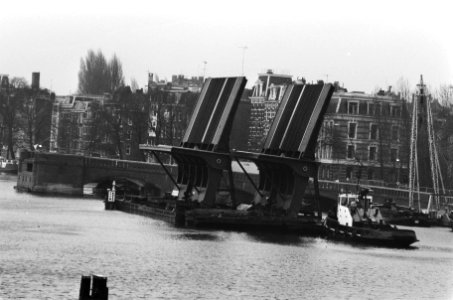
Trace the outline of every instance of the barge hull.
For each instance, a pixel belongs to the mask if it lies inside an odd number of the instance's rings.
[[[156,207],[120,200],[115,200],[114,209],[128,213],[149,217],[165,221],[178,227],[198,228],[209,229],[222,229],[240,231],[263,231],[288,232],[311,236],[319,236],[324,233],[324,229],[321,220],[313,215],[298,216],[297,218],[284,216],[261,215],[254,212],[242,211],[238,211],[230,209],[187,209],[178,206],[168,209]]]

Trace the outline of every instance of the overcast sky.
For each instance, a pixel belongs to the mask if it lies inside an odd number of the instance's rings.
[[[431,87],[453,83],[453,5],[446,1],[266,1],[200,1],[196,0],[176,1],[8,1],[0,0],[0,74],[26,78],[30,83],[32,71],[41,72],[41,86],[52,89],[59,95],[76,93],[80,60],[90,49],[101,50],[109,59],[115,52],[122,63],[127,84],[134,77],[141,87],[146,84],[148,71],[158,74],[161,79],[171,79],[171,74],[183,74],[187,76],[203,75],[206,66],[206,76],[233,76],[242,74],[242,62],[244,58],[244,74],[251,85],[256,81],[258,73],[268,69],[313,81],[320,79],[338,81],[350,90],[372,91],[377,87],[385,88],[396,83],[400,77],[405,77],[414,87],[421,73]]]

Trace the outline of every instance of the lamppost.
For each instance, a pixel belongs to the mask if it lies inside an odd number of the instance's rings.
[[[203,61],[203,66],[204,64],[203,69],[203,80],[205,80],[206,74],[206,69],[207,61]]]
[[[357,174],[357,192],[360,192],[360,183],[362,171],[363,167],[364,167],[362,161],[356,156],[355,155],[355,159],[359,164],[359,168]]]
[[[245,52],[248,48],[247,46],[243,46],[239,48],[243,49],[242,50],[242,77],[244,74],[244,64]]]
[[[400,169],[401,165],[399,157],[398,159],[397,157],[395,161],[396,161],[397,174],[395,175],[397,175],[396,182],[397,186],[401,185],[400,184]]]

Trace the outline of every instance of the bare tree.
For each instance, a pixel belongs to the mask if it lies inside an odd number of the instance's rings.
[[[116,106],[112,104],[102,104],[98,102],[94,102],[92,105],[93,117],[92,123],[90,127],[91,130],[90,135],[90,142],[87,150],[94,152],[100,151],[111,157],[118,157],[119,159],[123,159],[122,137],[123,121]]]
[[[93,103],[92,108],[94,115],[91,126],[90,138],[91,142],[88,146],[90,152],[94,152],[101,151],[109,156],[114,156],[124,160],[126,154],[129,159],[144,160],[144,155],[139,149],[139,144],[145,143],[148,132],[148,124],[149,102],[146,96],[142,92],[132,93],[130,87],[125,87],[117,90],[112,100],[104,104],[98,103]],[[126,147],[130,149],[130,153],[125,152]]]
[[[139,86],[137,80],[135,78],[131,78],[130,83],[130,87],[132,92],[135,93],[139,88]]]
[[[122,69],[122,65],[118,58],[117,57],[115,53],[110,61],[109,60],[108,67],[108,71],[109,75],[108,79],[110,84],[110,87],[109,92],[111,93],[115,92],[119,88],[124,86],[124,78]]]
[[[46,90],[40,91],[30,91],[26,97],[21,102],[21,106],[19,111],[21,116],[21,125],[25,133],[29,149],[33,151],[35,145],[43,146],[44,143],[46,149],[48,148],[50,136],[51,122],[53,94]]]
[[[100,50],[96,53],[92,50],[89,50],[85,59],[81,59],[79,75],[79,93],[94,94],[113,93],[115,90],[124,85],[124,79],[122,69],[122,65],[116,55],[108,62],[106,60],[103,54]]]
[[[125,135],[123,139],[125,144],[129,145],[131,152],[130,154],[133,159],[142,160],[146,160],[143,152],[139,150],[139,145],[145,143],[148,133],[148,127],[149,125],[148,120],[150,103],[147,96],[142,93],[140,89],[133,93],[132,93],[131,89],[127,87],[119,91],[123,91],[117,96],[120,109],[120,114],[123,120],[127,120],[124,125],[125,129],[124,133]]]
[[[396,91],[399,95],[401,99],[407,101],[411,101],[411,98],[412,94],[409,81],[405,78],[403,77],[401,77],[397,80],[396,85]]]
[[[24,78],[13,78],[10,84],[4,88],[1,89],[0,96],[0,114],[2,117],[3,124],[2,125],[6,130],[3,137],[3,144],[6,139],[7,151],[6,155],[8,158],[15,159],[14,147],[16,139],[15,136],[19,128],[19,113],[23,100],[27,95],[27,84]]]
[[[17,89],[24,89],[29,87],[29,85],[25,78],[21,77],[13,77],[11,80],[10,84],[12,88]]]
[[[436,97],[439,101],[442,106],[448,107],[452,105],[453,105],[453,85],[443,84],[436,90],[435,96],[436,94]]]

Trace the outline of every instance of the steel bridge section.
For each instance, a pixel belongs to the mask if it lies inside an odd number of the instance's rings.
[[[319,205],[319,189],[317,176],[319,163],[315,161],[314,156],[317,138],[326,111],[334,89],[331,84],[318,84],[314,85],[304,84],[292,84],[286,90],[263,146],[261,153],[254,153],[239,151],[232,153],[233,157],[240,163],[240,160],[248,160],[253,162],[257,165],[259,172],[259,184],[257,190],[256,202],[272,209],[282,210],[285,214],[296,217],[302,207],[302,202],[309,179],[313,179],[318,216],[320,216]]]
[[[174,181],[179,189],[178,200],[195,201],[206,207],[215,207],[225,170],[228,175],[228,185],[226,189],[229,193],[232,203],[235,204],[233,177],[231,167],[231,160],[229,152],[229,139],[233,120],[246,83],[246,77],[231,77],[227,78],[208,78],[204,84],[188,127],[179,147],[158,146],[152,147],[144,145],[140,149],[150,151],[157,157],[159,152],[169,153],[178,164],[178,176]]]

